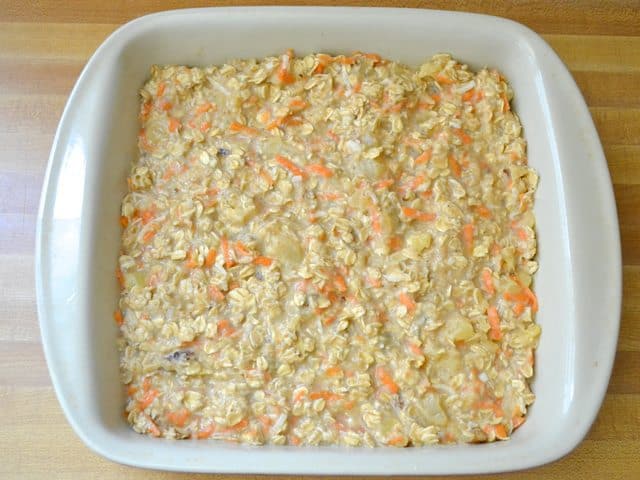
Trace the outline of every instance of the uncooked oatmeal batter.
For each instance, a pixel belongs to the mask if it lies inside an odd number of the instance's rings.
[[[538,306],[531,285],[536,247],[532,205],[538,177],[528,166],[520,121],[510,110],[511,89],[497,70],[483,69],[476,74],[447,55],[437,55],[415,70],[372,54],[295,56],[289,51],[285,55],[203,68],[155,66],[141,92],[139,158],[134,162],[122,208],[122,249],[117,273],[123,290],[115,317],[120,326],[121,371],[127,394],[126,414],[135,431],[168,438],[214,438],[249,444],[404,446],[506,439],[522,424],[534,396],[528,386],[540,329],[532,320]]]

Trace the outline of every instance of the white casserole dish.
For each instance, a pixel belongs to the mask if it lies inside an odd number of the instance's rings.
[[[268,7],[264,8],[217,8],[166,12],[143,17],[120,28],[105,41],[86,66],[71,95],[60,122],[49,161],[38,217],[36,255],[37,303],[46,358],[59,401],[71,425],[89,448],[114,461],[139,467],[198,472],[314,474],[424,474],[485,473],[526,468],[552,461],[570,452],[586,434],[600,407],[611,371],[618,334],[621,296],[621,260],[617,218],[610,179],[601,145],[586,106],[572,78],[550,47],[532,31],[511,21],[481,15],[410,9]],[[537,319],[543,331],[537,355],[534,391],[538,397],[525,423],[509,441],[490,444],[398,449],[247,447],[204,441],[167,441],[133,433],[122,415],[124,400],[118,374],[117,328],[111,318],[119,294],[114,274],[120,239],[119,210],[129,166],[136,153],[138,93],[152,63],[204,65],[241,57],[259,57],[282,52],[291,47],[299,53],[368,51],[415,66],[437,52],[446,52],[474,67],[498,67],[515,90],[514,110],[520,116],[528,143],[530,163],[541,177],[535,205],[538,227],[540,269],[534,281],[541,308]]]

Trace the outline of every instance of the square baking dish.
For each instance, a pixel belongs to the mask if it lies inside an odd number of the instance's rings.
[[[532,31],[512,21],[482,15],[412,9],[251,7],[170,11],[140,18],[118,29],[98,49],[84,69],[66,105],[50,155],[37,222],[36,269],[37,304],[45,353],[56,394],[71,425],[89,448],[114,461],[138,467],[195,472],[305,474],[434,474],[485,473],[527,468],[555,460],[570,452],[585,436],[599,410],[611,371],[618,334],[621,297],[621,260],[617,217],[610,178],[600,142],[584,101],[568,71],[548,45]],[[205,441],[169,441],[136,434],[122,416],[124,402],[118,371],[117,329],[111,317],[119,294],[114,275],[120,241],[119,210],[131,161],[137,156],[138,92],[153,64],[214,65],[233,58],[273,56],[290,48],[301,54],[313,52],[348,53],[357,50],[371,52],[415,66],[439,52],[446,52],[475,69],[487,66],[499,69],[515,89],[514,111],[520,116],[527,141],[530,165],[541,174],[535,205],[540,269],[534,280],[541,309],[536,319],[542,328],[533,389],[537,397],[526,422],[508,442],[411,448],[348,449],[344,448],[249,447]]]

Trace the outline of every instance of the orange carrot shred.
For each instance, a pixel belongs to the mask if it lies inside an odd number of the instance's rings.
[[[228,240],[225,236],[221,236],[221,245],[224,259],[224,263],[226,268],[230,268],[235,265],[235,263],[231,255],[231,252]]]
[[[415,219],[421,221],[431,221],[435,219],[436,215],[431,213],[423,212],[413,208],[409,207],[402,207],[402,212],[407,218],[411,219]]]
[[[396,394],[399,392],[399,388],[391,376],[384,367],[378,366],[380,367],[376,367],[375,372],[376,377],[381,384],[389,391],[394,394]]]
[[[176,119],[170,116],[168,126],[168,130],[171,132],[175,132],[179,129],[181,125],[179,121]]]
[[[497,341],[502,338],[502,332],[500,326],[500,319],[497,310],[495,306],[489,306],[487,310],[489,324],[490,326],[489,339]]]
[[[225,319],[220,319],[222,320],[219,320],[217,325],[218,331],[222,336],[227,337],[232,335],[236,331],[234,327],[230,324],[229,320]]]
[[[314,174],[327,178],[331,177],[333,175],[333,171],[327,167],[321,164],[311,164],[306,167],[306,170]]]
[[[462,228],[462,236],[464,244],[467,250],[470,252],[473,246],[474,234],[474,225],[471,223],[466,223]]]
[[[500,424],[494,426],[494,428],[496,436],[498,439],[503,440],[507,438],[507,434],[504,425]]]
[[[453,154],[450,154],[448,158],[449,162],[449,166],[452,172],[456,177],[460,177],[462,172],[461,167],[457,160]]]
[[[287,158],[280,155],[276,155],[275,158],[276,162],[284,168],[290,171],[294,176],[298,176],[303,177],[305,176],[305,172],[297,165]]]
[[[168,421],[174,425],[178,427],[183,427],[190,416],[190,412],[186,409],[182,409],[174,412],[168,412],[166,416]]]
[[[401,292],[398,297],[401,304],[405,306],[409,312],[414,312],[416,309],[416,304],[414,300],[408,295],[404,292]]]
[[[121,326],[124,322],[123,316],[121,311],[120,310],[116,310],[113,315],[115,321],[118,326]]]
[[[224,298],[224,294],[215,286],[211,284],[208,288],[208,292],[210,297],[215,300],[219,302],[220,302],[225,299]]]
[[[388,187],[394,184],[394,180],[392,179],[385,179],[387,180],[382,180],[375,183],[374,186],[377,189],[383,189]]]
[[[196,433],[196,438],[199,439],[205,439],[210,437],[215,431],[215,424],[211,423],[207,428],[201,430]]]
[[[126,228],[128,225],[129,221],[128,217],[124,216],[121,216],[119,221],[122,228]]]
[[[263,256],[257,256],[253,261],[254,264],[262,266],[268,267],[274,262],[271,258]]]
[[[426,150],[415,159],[415,164],[418,165],[422,165],[427,163],[431,160],[432,152],[429,148],[428,150]]]
[[[214,265],[217,254],[217,252],[214,248],[210,248],[205,259],[204,263],[205,267],[209,268]]]
[[[155,229],[151,228],[145,232],[142,237],[144,242],[147,243],[154,237],[156,233],[157,233]]]
[[[491,295],[495,295],[495,288],[493,284],[492,272],[489,268],[484,268],[481,274],[482,283],[482,287],[484,291]]]

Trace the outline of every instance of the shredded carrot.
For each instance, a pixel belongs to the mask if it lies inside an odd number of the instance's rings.
[[[503,108],[502,110],[504,114],[510,110],[510,106],[509,101],[505,93],[503,92],[501,95],[501,97],[503,101]]]
[[[288,170],[295,176],[305,177],[305,172],[297,165],[287,158],[280,155],[276,155],[275,158],[276,162],[284,168]]]
[[[464,244],[467,250],[471,251],[473,247],[474,235],[474,225],[471,223],[466,223],[462,228],[462,236]]]
[[[481,274],[482,284],[482,289],[490,295],[495,295],[495,288],[493,283],[492,272],[489,268],[484,268]]]
[[[236,330],[230,323],[228,319],[222,319],[218,321],[217,325],[218,331],[222,336],[226,337],[230,336],[234,334]]]
[[[423,175],[419,175],[415,177],[409,182],[408,186],[410,190],[414,191],[420,187],[424,182],[425,180],[425,176]]]
[[[298,98],[294,98],[289,102],[289,106],[290,108],[303,109],[307,107],[308,107],[308,103]]]
[[[211,127],[212,126],[211,122],[207,121],[205,121],[200,125],[199,129],[202,133],[206,133]]]
[[[327,376],[338,376],[342,374],[343,372],[340,366],[333,366],[328,368],[327,368],[325,372]]]
[[[309,397],[312,400],[320,399],[321,398],[327,401],[338,400],[342,398],[342,396],[325,390],[325,391],[310,392]]]
[[[226,268],[230,268],[235,265],[235,263],[232,257],[230,248],[228,240],[225,236],[221,236],[221,245],[224,259],[224,263]]]
[[[514,430],[521,426],[525,421],[525,417],[520,415],[515,415],[512,417],[512,421],[513,429]]]
[[[142,238],[145,243],[148,243],[155,235],[157,233],[155,229],[154,228],[150,228],[144,233]]]
[[[396,104],[395,104],[388,108],[388,111],[391,112],[396,113],[401,111],[405,106],[405,102],[403,101],[400,102]]]
[[[358,60],[354,57],[339,56],[338,59],[342,65],[352,65],[356,63],[357,61]]]
[[[531,306],[533,312],[537,312],[539,307],[538,305],[538,301],[536,296],[528,287],[524,287],[524,292],[528,299]]]
[[[422,350],[419,346],[412,342],[408,342],[407,344],[408,346],[410,351],[415,355],[419,356],[423,356],[424,354]]]
[[[199,439],[206,439],[210,437],[214,432],[215,434],[216,427],[214,423],[211,423],[209,426],[204,429],[201,430],[196,433],[196,438]]]
[[[136,387],[130,384],[130,385],[127,386],[127,395],[130,397],[134,395],[138,390]]]
[[[473,88],[463,93],[465,94],[462,95],[462,100],[466,102],[467,102],[473,99],[475,95],[475,88],[474,90]]]
[[[181,125],[179,121],[176,119],[170,116],[168,126],[168,130],[171,132],[175,132],[179,129]]]
[[[123,288],[125,285],[125,281],[124,276],[120,268],[117,268],[115,272],[116,276],[116,278],[120,287]]]
[[[252,255],[252,253],[242,242],[238,241],[235,244],[235,250],[241,255],[248,256]]]
[[[261,178],[263,178],[269,187],[273,186],[274,184],[274,180],[269,173],[265,170],[261,170],[259,174]]]
[[[249,424],[248,420],[246,418],[241,420],[237,423],[228,427],[227,431],[238,431],[242,430],[248,426]]]
[[[142,120],[146,120],[151,112],[152,108],[152,103],[151,101],[147,101],[142,105],[139,117]]]
[[[399,388],[391,376],[384,367],[378,366],[375,370],[376,377],[381,384],[389,391],[394,394],[396,394],[399,392]]]
[[[363,57],[372,61],[374,65],[382,62],[382,59],[380,55],[373,53],[366,53],[362,54]]]
[[[208,288],[208,292],[210,297],[215,300],[219,302],[220,302],[225,299],[224,298],[224,294],[215,286],[211,284]]]
[[[331,56],[324,54],[318,54],[316,57],[318,61],[318,64],[314,70],[314,73],[319,74],[324,73],[325,68],[329,65],[332,61],[333,60]]]
[[[172,109],[173,107],[173,105],[169,102],[165,100],[163,100],[159,102],[160,109],[163,111],[168,111]]]
[[[446,85],[452,84],[455,82],[450,78],[448,77],[441,73],[440,73],[435,78],[438,83]]]
[[[503,424],[497,424],[499,425],[495,425],[494,430],[497,438],[501,440],[503,440],[507,438],[508,437],[505,428]]]
[[[265,124],[270,121],[271,116],[270,112],[266,110],[263,110],[258,113],[256,117],[259,122],[263,124]]]
[[[158,84],[156,91],[156,96],[160,97],[161,96],[165,93],[166,85],[164,82],[162,82]]]
[[[128,217],[124,216],[120,216],[120,217],[119,221],[122,228],[126,228],[128,225],[129,221]]]
[[[199,265],[197,261],[194,257],[193,250],[188,250],[186,258],[185,265],[187,268],[192,269],[197,268]]]
[[[487,310],[489,324],[490,326],[489,339],[497,341],[502,339],[502,333],[500,325],[500,319],[497,310],[495,306],[489,306]]]
[[[334,280],[334,284],[336,288],[339,292],[343,293],[347,291],[347,286],[344,277],[339,274],[335,276]]]
[[[168,412],[166,416],[168,421],[174,425],[178,427],[183,427],[190,416],[190,412],[186,409],[182,409],[174,412]]]
[[[485,218],[489,218],[493,217],[491,212],[488,208],[483,205],[478,205],[474,207],[476,211],[481,217]]]
[[[436,215],[432,213],[423,212],[411,207],[402,207],[402,211],[405,216],[410,219],[413,219],[421,221],[431,221],[435,219]]]
[[[314,174],[327,178],[333,176],[333,171],[327,167],[321,164],[311,164],[306,167],[306,170]]]
[[[457,160],[453,154],[450,154],[448,158],[449,164],[449,166],[452,172],[456,177],[460,177],[462,172],[461,167]]]
[[[426,150],[418,156],[415,160],[415,164],[418,165],[422,165],[427,163],[431,160],[432,153],[431,149],[427,149],[429,150]]]
[[[394,180],[392,179],[385,179],[387,180],[382,180],[375,183],[374,186],[377,189],[383,189],[388,187],[394,184]]]
[[[512,308],[513,311],[516,316],[520,316],[524,311],[526,307],[525,304],[521,303],[516,303]]]
[[[289,70],[290,65],[290,61],[293,56],[291,52],[286,53],[288,54],[282,56],[280,66],[277,72],[277,77],[281,84],[291,84],[296,80]]]
[[[324,326],[328,326],[335,322],[335,320],[338,318],[334,315],[326,317],[325,317],[322,322]]]
[[[401,236],[399,235],[395,235],[390,237],[388,241],[388,245],[391,251],[394,252],[398,250],[402,247],[403,241]]]
[[[217,254],[217,253],[216,249],[212,248],[210,248],[205,259],[204,263],[205,267],[209,268],[214,265]]]
[[[401,447],[407,444],[407,438],[402,435],[397,435],[392,437],[387,441],[387,445]]]
[[[380,214],[376,206],[375,205],[371,205],[369,209],[370,214],[371,218],[371,226],[374,232],[379,233],[383,232],[382,231],[382,226],[380,220]]]
[[[251,127],[241,124],[235,121],[233,121],[229,126],[229,130],[232,132],[238,133],[242,133],[253,136],[257,135],[259,132],[255,129]]]
[[[155,399],[159,394],[158,390],[154,389],[150,389],[146,391],[138,402],[138,409],[141,411],[148,407]]]
[[[215,104],[213,104],[209,102],[208,102],[198,106],[195,111],[195,115],[200,115],[209,111],[216,108]]]
[[[414,312],[416,309],[416,304],[414,300],[407,294],[405,292],[401,292],[398,297],[401,304],[405,306],[409,312]]]
[[[472,138],[465,132],[461,129],[453,129],[454,134],[461,140],[463,144],[468,145],[472,143]]]
[[[274,262],[271,258],[263,256],[257,256],[253,261],[254,264],[266,267],[268,267]]]
[[[121,311],[120,310],[116,310],[113,315],[115,321],[118,326],[121,326],[124,322],[123,316]]]

